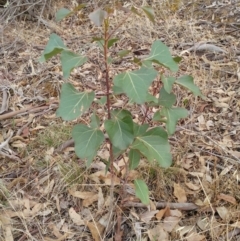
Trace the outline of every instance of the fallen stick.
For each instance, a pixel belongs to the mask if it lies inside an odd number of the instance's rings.
[[[188,210],[188,211],[193,210],[195,210],[199,208],[199,206],[198,206],[193,203],[175,203],[161,202],[157,202],[156,204],[156,208],[165,208],[167,206],[171,209]],[[140,208],[147,207],[147,206],[141,203],[131,202],[126,202],[124,205],[124,207],[135,207]]]
[[[1,115],[0,116],[0,120],[8,119],[15,116],[19,114],[26,113],[24,112],[29,113],[38,112],[39,110],[43,110],[49,108],[49,106],[47,105],[43,106],[40,106],[36,107],[32,106],[27,108],[16,111],[11,112]]]

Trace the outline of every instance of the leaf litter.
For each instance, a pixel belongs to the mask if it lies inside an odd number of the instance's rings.
[[[118,42],[118,49],[140,50],[149,49],[153,39],[161,39],[171,48],[173,54],[181,54],[183,60],[180,66],[180,72],[191,75],[207,99],[201,100],[178,89],[177,102],[189,110],[190,116],[178,125],[177,133],[170,138],[175,163],[171,168],[164,170],[142,160],[138,169],[134,171],[127,185],[126,203],[130,204],[124,212],[122,228],[125,241],[137,238],[155,240],[228,240],[237,240],[239,236],[239,159],[240,155],[239,124],[239,53],[240,49],[239,32],[234,27],[237,21],[229,14],[220,14],[226,8],[234,14],[239,6],[233,1],[232,5],[225,3],[218,3],[202,11],[203,6],[195,6],[179,0],[179,6],[172,3],[168,6],[153,4],[158,23],[156,27],[144,20],[132,21],[132,28],[120,28],[123,39]],[[13,51],[8,52],[4,63],[1,59],[0,76],[1,104],[0,163],[0,238],[7,241],[14,240],[112,240],[114,233],[114,219],[109,221],[109,187],[111,183],[111,175],[105,172],[105,166],[98,160],[86,172],[83,161],[77,159],[72,148],[65,149],[62,154],[54,154],[54,150],[71,138],[69,125],[56,118],[55,111],[58,106],[58,93],[63,80],[59,65],[53,61],[44,66],[35,61],[41,54],[41,46],[45,44],[49,35],[48,30],[40,25],[39,32],[34,35],[29,29],[36,29],[36,23],[21,20],[17,30],[22,33]],[[98,34],[97,30],[92,28],[90,24],[82,19],[71,22],[74,26],[69,32],[69,20],[61,22],[62,33],[72,44],[72,49],[78,49],[80,42],[74,41],[76,33],[86,33],[80,40],[86,51],[95,61],[73,71],[69,81],[79,90],[88,90],[92,86],[96,91],[96,99],[101,93],[99,88],[102,72],[98,65],[99,53],[94,45],[88,44],[90,37]],[[131,181],[139,177],[144,178],[148,185],[152,204],[148,207],[139,205],[139,201],[134,195],[134,190],[131,185]],[[111,77],[123,70],[135,70],[135,66],[125,63],[124,58],[118,63],[116,61],[111,72]],[[125,173],[124,166],[120,161],[114,165],[121,175],[114,180],[116,188],[121,184],[121,179]],[[16,26],[14,23],[3,37],[3,41],[14,39]],[[123,97],[116,100],[116,107],[121,107],[126,101]],[[90,116],[86,113],[81,121],[90,124]],[[142,114],[137,112],[133,107],[133,112],[137,122]],[[194,16],[189,23],[190,12],[194,12]],[[183,209],[184,204],[188,207],[199,207],[191,209]],[[105,157],[107,148],[100,150]],[[30,50],[28,39],[34,44]],[[119,15],[112,21],[118,21]],[[177,203],[179,208],[172,208]]]

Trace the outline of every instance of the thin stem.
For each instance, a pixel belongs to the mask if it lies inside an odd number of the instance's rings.
[[[109,37],[108,30],[109,25],[108,20],[107,18],[104,22],[104,57],[105,71],[106,75],[105,77],[106,87],[107,107],[107,112],[108,120],[112,119],[111,118],[111,108],[110,93],[111,83],[109,78],[109,74],[108,55],[108,41]],[[110,163],[111,183],[110,194],[111,202],[110,206],[110,210],[109,223],[111,222],[114,206],[114,163],[113,146],[111,141],[109,139],[110,150],[109,148],[110,155],[110,159],[109,157]]]
[[[108,25],[108,20],[105,20],[104,25],[104,60],[106,75],[105,79],[106,83],[107,93],[106,91],[107,99],[107,105],[108,119],[111,119],[111,115],[110,110],[111,112],[110,101],[110,87],[109,72],[108,57]]]

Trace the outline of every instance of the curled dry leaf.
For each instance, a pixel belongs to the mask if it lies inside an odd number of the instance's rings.
[[[169,240],[169,236],[167,232],[163,229],[162,224],[160,224],[158,225],[152,229],[148,230],[147,233],[150,240],[151,241],[167,241]]]
[[[227,220],[229,217],[229,212],[226,207],[222,206],[223,207],[217,207],[216,209],[219,215],[222,219],[222,220],[227,221]]]
[[[86,192],[76,191],[72,189],[69,189],[69,194],[73,196],[74,197],[76,197],[82,199],[86,199],[90,198],[96,194],[97,193],[91,192]]]
[[[221,200],[221,199],[231,203],[233,204],[237,204],[236,199],[233,197],[232,196],[221,193],[216,197]]]
[[[98,194],[95,194],[90,197],[83,200],[83,206],[86,207],[90,206],[91,204],[97,201],[98,201]]]
[[[185,191],[180,185],[181,184],[174,183],[174,196],[177,197],[179,203],[183,203],[187,201],[187,199]]]
[[[154,210],[156,211],[149,211],[145,212],[140,215],[140,220],[146,223],[149,223],[153,217],[154,217],[157,212],[158,214],[158,210]]]
[[[163,226],[164,230],[168,232],[172,232],[175,228],[179,222],[180,221],[180,217],[172,216],[168,216],[170,217],[165,217],[164,219]]]
[[[91,233],[94,240],[95,241],[101,241],[103,240],[102,237],[104,229],[104,228],[100,223],[96,222],[88,222],[87,225]]]
[[[196,191],[200,189],[200,186],[198,186],[192,183],[188,182],[189,183],[185,183],[188,188],[194,191]]]
[[[85,224],[80,215],[77,213],[76,212],[73,208],[70,208],[69,211],[69,215],[73,222],[74,223],[78,225],[85,225]]]

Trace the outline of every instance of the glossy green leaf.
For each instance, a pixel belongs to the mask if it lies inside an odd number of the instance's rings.
[[[106,120],[104,124],[107,133],[113,145],[121,150],[125,150],[132,142],[134,137],[133,134],[133,123],[132,116],[129,114],[125,114],[129,112],[125,111],[122,111],[120,112],[112,112],[112,119],[110,120]]]
[[[166,77],[162,75],[161,77],[162,83],[163,81],[164,88],[166,91],[166,92],[170,94],[172,91],[172,87],[176,79],[175,77]]]
[[[141,201],[143,204],[148,205],[149,205],[150,202],[149,197],[149,192],[148,188],[146,184],[143,180],[137,179],[134,182],[134,183],[136,195]]]
[[[108,42],[108,48],[112,47],[114,43],[115,43],[120,39],[116,38],[112,38],[114,39],[110,39]]]
[[[96,10],[89,14],[89,17],[92,22],[97,26],[100,27],[102,24],[104,20],[105,19],[106,19],[108,15],[107,12],[99,8],[99,9]]]
[[[159,103],[162,107],[163,106],[167,108],[170,108],[175,104],[176,100],[176,96],[172,93],[170,93],[170,94],[166,92],[164,88],[161,88],[159,95]]]
[[[182,76],[176,79],[175,83],[176,83],[188,89],[193,92],[194,95],[197,96],[203,97],[203,96],[199,88],[199,87],[196,86],[193,81],[193,77],[188,75],[183,75],[185,76]]]
[[[178,64],[176,63],[171,55],[169,48],[163,43],[159,40],[156,40],[153,44],[151,48],[151,51],[149,57],[148,57],[144,60],[150,60],[154,62],[164,66],[174,72],[178,71]]]
[[[142,136],[136,137],[135,140],[131,146],[131,149],[135,149],[137,150],[151,162],[155,160],[160,166],[165,167],[169,167],[172,163],[172,158],[170,150],[170,146],[168,142],[168,139],[162,130],[163,129],[159,130],[155,129],[147,132]]]
[[[154,11],[152,7],[148,6],[146,6],[142,7],[143,10],[146,15],[149,19],[150,21],[154,22],[155,21],[154,18]]]
[[[121,88],[127,96],[135,102],[139,104],[140,104],[144,103],[147,99],[148,91],[148,89],[150,85],[153,81],[157,75],[157,71],[152,68],[148,68],[142,67],[142,68],[138,70],[125,72],[118,75],[114,77],[114,83],[116,86]]]
[[[90,128],[84,124],[80,124],[73,127],[72,135],[74,140],[75,146],[75,151],[78,157],[88,160],[87,165],[89,167],[94,157],[95,157],[100,146],[104,140],[104,134],[99,129],[95,128]]]
[[[57,11],[56,16],[56,21],[60,22],[58,21],[60,21],[71,14],[72,12],[69,10],[65,8],[61,8],[61,9]]]
[[[62,119],[67,120],[73,120],[79,117],[85,112],[88,110],[92,103],[95,95],[93,92],[87,93],[89,92],[79,92],[74,88],[72,84],[68,83],[64,83],[62,86],[60,100],[60,105],[57,111],[57,116],[62,117]]]
[[[43,62],[63,51],[66,47],[60,37],[54,33],[52,33],[42,55],[40,58],[40,62]]]
[[[139,164],[140,160],[140,153],[136,150],[131,149],[129,152],[129,168],[130,170],[134,170]]]
[[[70,51],[64,50],[63,50],[61,54],[61,60],[63,72],[63,76],[65,79],[69,77],[72,70],[76,67],[78,67],[82,65],[87,61],[87,57],[77,54],[74,53]]]
[[[186,109],[182,108],[164,108],[160,111],[160,115],[165,116],[167,120],[166,122],[166,126],[167,130],[170,135],[174,134],[176,127],[177,121],[181,119],[182,118],[186,118],[188,115],[188,111]]]

